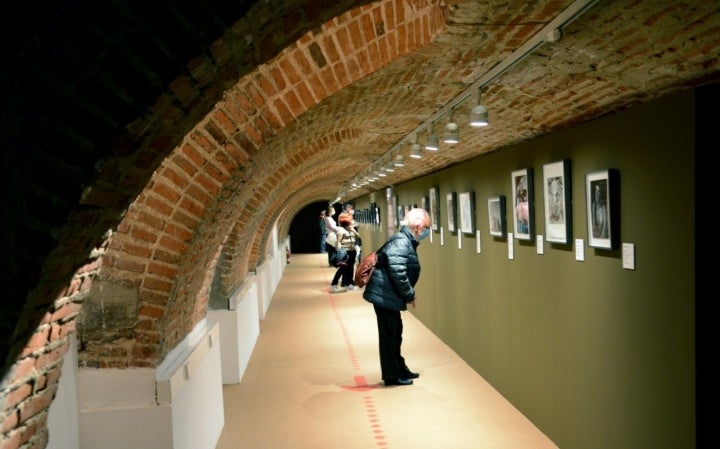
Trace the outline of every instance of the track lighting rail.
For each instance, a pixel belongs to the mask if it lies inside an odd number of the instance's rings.
[[[402,138],[378,159],[386,160],[399,151],[407,143],[416,143],[417,134],[424,129],[432,129],[433,124],[477,92],[509,70],[546,43],[551,43],[559,41],[562,35],[562,29],[571,23],[601,0],[577,0],[570,5],[532,37],[502,61],[494,66],[487,72],[471,84],[463,91]],[[338,197],[343,197],[348,192],[342,191]],[[359,173],[356,178],[362,177]],[[366,172],[369,168],[362,171]]]

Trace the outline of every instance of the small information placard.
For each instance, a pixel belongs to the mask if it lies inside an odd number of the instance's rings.
[[[622,243],[622,261],[624,269],[635,270],[635,245],[631,243]]]
[[[537,235],[537,254],[541,255],[544,254],[544,240],[543,235]]]
[[[584,261],[584,240],[582,239],[576,239],[575,242],[575,252],[576,260],[579,261]]]

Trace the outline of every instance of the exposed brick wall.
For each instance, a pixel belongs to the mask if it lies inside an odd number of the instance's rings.
[[[137,304],[136,310],[124,310],[132,316],[117,320],[103,320],[102,340],[97,333],[81,332],[80,364],[84,366],[153,366],[187,334],[205,315],[218,249],[221,245],[232,256],[225,260],[229,270],[220,272],[224,291],[232,292],[265,256],[270,235],[266,230],[271,228],[289,201],[299,201],[281,194],[288,182],[297,184],[296,191],[318,174],[308,169],[308,161],[317,160],[318,168],[344,141],[356,138],[360,131],[318,137],[310,146],[287,147],[282,155],[258,150],[298,116],[347,84],[358,80],[364,73],[350,68],[361,59],[370,72],[386,64],[377,48],[398,44],[386,37],[407,26],[425,27],[421,35],[402,45],[408,51],[427,43],[442,30],[442,22],[432,23],[427,17],[435,15],[437,5],[427,4],[413,12],[394,13],[390,3],[365,7],[337,18],[318,31],[307,34],[299,42],[241,80],[211,112],[166,159],[120,223],[103,260],[101,279],[123,279],[123,283],[103,282],[106,296],[128,283],[136,288],[135,297],[125,302]],[[238,246],[229,246],[226,237],[230,228],[241,234],[230,242],[239,242]],[[395,28],[385,26],[385,12],[390,11]],[[335,77],[335,71],[345,74],[343,82]],[[409,23],[395,22],[395,16],[404,17]],[[85,342],[85,338],[104,342],[100,344]],[[344,69],[332,71],[331,62]],[[340,158],[339,167],[347,162]],[[94,307],[96,313],[105,313]]]
[[[1,152],[6,173],[5,208],[19,213],[3,215],[3,285],[9,298],[0,314],[3,373],[0,396],[0,449],[46,445],[47,402],[56,391],[61,357],[77,322],[82,366],[99,367],[155,366],[204,316],[217,260],[223,293],[230,294],[265,257],[273,223],[285,237],[292,217],[306,204],[333,197],[355,173],[360,172],[421,121],[514,50],[572,0],[532,2],[509,0],[502,9],[483,1],[388,0],[379,2],[330,0],[254,2],[248,10],[243,2],[202,2],[215,11],[150,11],[147,2],[113,1],[110,12],[73,2],[54,3],[45,21],[35,13],[27,29],[30,33],[1,79],[3,143],[18,150]],[[571,126],[678,89],[718,79],[720,36],[717,2],[692,1],[629,1],[604,2],[570,27],[560,43],[540,49],[483,94],[498,125],[464,138],[452,151],[424,158],[411,171],[397,172],[394,184],[556,129]],[[456,122],[466,121],[471,101],[456,111]],[[66,23],[74,32],[67,41],[57,39]],[[157,36],[165,37],[163,50],[148,44]],[[117,19],[123,34],[113,35]]]
[[[157,165],[188,130],[203,118],[213,103],[242,75],[305,32],[357,2],[340,1],[282,2],[282,8],[267,2],[243,18],[224,39],[215,41],[232,23],[218,24],[220,29],[196,34],[187,29],[169,31],[174,24],[168,11],[146,11],[147,2],[114,2],[115,12],[96,7],[84,9],[81,1],[67,5],[55,2],[46,12],[55,22],[45,29],[42,10],[24,11],[33,21],[17,29],[34,33],[25,45],[24,35],[15,36],[21,50],[0,79],[2,91],[13,95],[2,102],[3,146],[18,150],[2,152],[3,167],[10,167],[2,189],[5,206],[19,213],[2,215],[3,278],[5,307],[0,315],[2,374],[0,397],[0,448],[45,447],[47,408],[57,388],[59,365],[83,297],[89,292],[99,256],[93,248],[101,246],[108,230],[117,227],[128,203],[136,197]],[[121,27],[128,40],[104,47],[105,55],[90,63],[92,43],[110,41],[113,27],[104,25],[115,20],[134,20],[134,14],[143,16],[143,28]],[[173,73],[163,72],[161,58],[146,57],[155,49],[146,42],[148,36],[129,40],[154,26],[168,37],[165,57],[177,57]],[[160,261],[146,265],[151,277],[147,282],[149,291],[163,291],[161,280],[173,275]],[[136,257],[149,257],[142,243],[154,237],[146,228],[136,230],[136,244],[123,248]],[[57,40],[65,24],[83,38],[83,45]],[[242,16],[247,9],[219,1],[234,11],[202,11],[230,19]],[[119,269],[137,273],[144,263],[130,258],[117,261]],[[127,55],[134,55],[147,66],[100,67],[101,62],[128,63]],[[156,85],[137,97],[128,84],[140,81]],[[186,237],[170,230],[165,245],[171,249]],[[198,25],[199,12],[175,10],[172,14],[193,16],[186,24]],[[292,24],[273,14],[280,8],[297,19]],[[194,45],[174,39],[173,34],[197,37]],[[159,224],[146,215],[140,218],[151,229]],[[187,60],[188,74],[172,79]],[[142,355],[137,360],[157,358],[155,341],[150,356]],[[35,98],[44,100],[43,107],[33,111]],[[90,37],[95,30],[105,30],[106,35]],[[180,48],[188,54],[184,56],[169,53]],[[118,366],[112,356],[104,366]],[[24,17],[22,12],[15,16],[16,24]],[[212,2],[203,2],[202,8],[213,7]],[[32,92],[20,85],[27,80]],[[255,34],[256,39],[247,43],[246,37]],[[93,187],[82,190],[95,177]],[[199,311],[188,320],[197,322]],[[73,75],[72,68],[87,72]],[[145,297],[158,302],[151,293]],[[63,57],[74,62],[60,63]],[[147,107],[157,95],[155,105]],[[159,20],[151,25],[151,16]],[[67,214],[79,202],[80,207]]]
[[[143,1],[125,0],[101,5],[84,1],[54,2],[29,8],[19,5],[14,12],[15,29],[4,38],[6,62],[0,84],[3,147],[15,150],[2,152],[2,167],[13,167],[3,179],[3,203],[15,214],[2,216],[4,269],[0,274],[10,304],[0,316],[0,356],[5,373],[32,332],[44,310],[87,261],[87,254],[104,239],[105,232],[114,227],[163,159],[240,78],[304,34],[353,5],[361,5],[369,1],[313,1],[310,8],[306,1],[234,2],[213,1],[167,5],[165,10]],[[296,18],[291,23],[275,13],[279,10]],[[25,306],[31,316],[19,319]],[[38,291],[27,300],[32,288]]]

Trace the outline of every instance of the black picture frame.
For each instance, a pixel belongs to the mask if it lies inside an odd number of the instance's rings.
[[[620,208],[619,173],[615,168],[591,172],[586,174],[586,194],[587,230],[588,234],[587,243],[589,247],[604,249],[615,249],[619,247],[620,237],[620,219],[619,212]]]
[[[458,196],[459,220],[459,229],[464,234],[474,234],[476,230],[475,207],[475,195],[473,191],[468,191],[466,192],[461,192]]]
[[[390,206],[389,211],[393,212],[394,218],[393,222],[396,228],[400,227],[399,201],[397,196],[393,196],[392,201],[392,205]]]
[[[535,231],[534,218],[534,185],[533,172],[532,168],[525,168],[511,172],[512,203],[513,227],[514,237],[519,240],[533,240]]]
[[[431,228],[435,231],[439,231],[439,216],[440,212],[439,203],[439,190],[436,186],[429,189],[429,212],[431,224]]]
[[[505,238],[507,233],[506,210],[506,197],[503,195],[497,195],[488,198],[488,206],[489,234],[495,237]]]
[[[457,196],[456,192],[450,192],[446,194],[447,219],[448,221],[448,231],[452,233],[457,232]]]
[[[572,243],[572,194],[571,165],[570,160],[566,159],[546,164],[543,167],[544,208],[545,240],[552,243],[567,244]]]

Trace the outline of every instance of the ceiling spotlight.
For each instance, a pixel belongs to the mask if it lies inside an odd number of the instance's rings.
[[[562,37],[562,32],[561,30],[556,28],[547,33],[545,40],[547,42],[551,43],[558,42]]]
[[[454,109],[450,109],[449,120],[445,127],[445,133],[443,139],[444,142],[450,144],[457,144],[459,141],[459,129],[458,125],[454,122],[453,117],[454,113]]]
[[[388,163],[385,168],[386,172],[394,172],[395,170],[395,165],[392,161]]]
[[[422,158],[422,149],[420,145],[421,144],[414,143],[413,145],[412,143],[410,157],[418,159]]]
[[[404,165],[404,160],[402,155],[396,155],[395,158],[394,163],[395,167],[403,167]]]
[[[483,127],[489,125],[488,111],[486,107],[481,104],[481,90],[479,87],[478,92],[478,101],[477,105],[472,108],[470,118],[470,125],[474,127]]]
[[[439,141],[438,136],[434,134],[433,127],[434,123],[431,123],[429,128],[430,134],[427,138],[426,141],[425,145],[425,149],[431,151],[438,151],[439,149]]]

